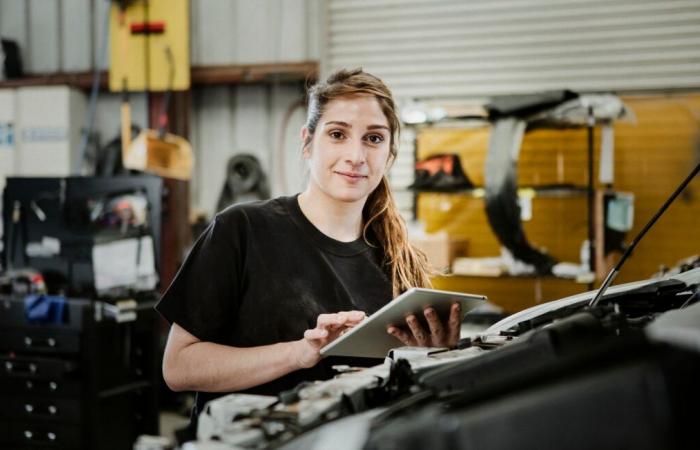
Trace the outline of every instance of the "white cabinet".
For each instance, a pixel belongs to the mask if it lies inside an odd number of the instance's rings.
[[[16,120],[15,116],[16,104],[16,95],[14,89],[0,89],[0,196],[5,184],[5,177],[15,174],[16,135]]]
[[[16,133],[15,176],[66,176],[79,174],[81,165],[80,144],[81,130],[85,123],[86,105],[86,96],[80,91],[64,86],[43,86],[39,87],[24,87],[16,89]]]

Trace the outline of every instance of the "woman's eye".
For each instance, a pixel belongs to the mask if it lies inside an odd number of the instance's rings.
[[[380,135],[376,134],[372,134],[374,135],[370,135],[365,138],[373,144],[378,144],[384,141],[384,137]]]
[[[336,139],[342,139],[344,136],[342,132],[338,131],[331,131],[329,134],[331,138]]]

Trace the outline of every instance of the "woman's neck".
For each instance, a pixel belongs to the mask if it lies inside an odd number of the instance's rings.
[[[298,196],[299,205],[303,213],[312,224],[327,236],[342,242],[351,242],[356,240],[362,235],[362,211],[365,201],[349,202],[343,202],[332,198],[320,191],[309,187]]]

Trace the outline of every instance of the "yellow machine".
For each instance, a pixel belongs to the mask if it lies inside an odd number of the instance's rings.
[[[189,0],[123,0],[112,2],[110,24],[111,52],[109,76],[110,91],[123,93],[121,117],[122,157],[124,166],[131,169],[152,172],[162,176],[186,180],[190,178],[193,165],[193,156],[190,144],[184,138],[167,133],[164,125],[158,130],[145,130],[131,143],[131,118],[128,93],[136,91],[166,92],[165,106],[161,114],[161,123],[167,124],[167,108],[170,91],[188,90],[190,85],[189,38]]]
[[[138,0],[129,2],[113,2],[111,9],[110,41],[111,45],[109,80],[110,91],[117,92],[187,90],[190,86],[189,31],[189,0]]]

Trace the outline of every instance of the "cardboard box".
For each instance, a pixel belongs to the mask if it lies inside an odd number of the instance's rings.
[[[410,236],[409,239],[411,244],[425,254],[432,269],[437,271],[444,272],[449,271],[453,260],[457,257],[467,255],[468,240],[464,238],[449,236],[447,232],[440,232],[433,234],[426,234],[418,236]]]

